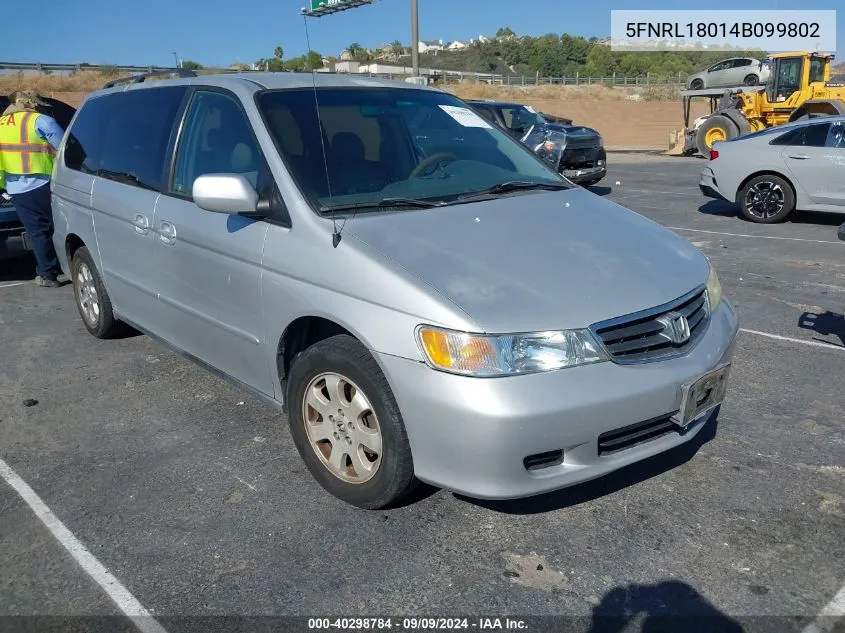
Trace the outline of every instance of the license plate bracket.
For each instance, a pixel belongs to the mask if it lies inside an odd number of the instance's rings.
[[[731,367],[729,362],[714,369],[693,381],[682,386],[682,397],[680,409],[676,415],[671,418],[673,422],[684,429],[692,422],[719,405],[723,402],[726,394]]]

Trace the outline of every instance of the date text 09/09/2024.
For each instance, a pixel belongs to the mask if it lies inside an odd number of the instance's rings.
[[[453,618],[431,617],[372,617],[368,618],[356,617],[343,618],[329,617],[308,618],[308,630],[338,630],[343,631],[380,630],[418,631],[461,630],[528,630],[527,622],[517,618],[480,617],[476,618],[457,617]]]
[[[819,24],[814,22],[807,23],[799,22],[745,22],[725,23],[707,22],[681,24],[677,22],[627,22],[626,27],[626,36],[632,38],[671,38],[675,39],[692,38],[726,38],[731,36],[739,38],[761,37],[820,38]]]

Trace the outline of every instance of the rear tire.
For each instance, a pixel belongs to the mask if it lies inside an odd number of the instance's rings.
[[[703,156],[708,157],[713,144],[718,141],[728,140],[737,137],[740,131],[737,125],[729,118],[723,115],[714,115],[707,118],[701,125],[696,132],[696,145],[699,152]]]
[[[795,195],[789,182],[779,176],[768,174],[764,174],[748,181],[738,194],[737,200],[743,216],[751,222],[766,224],[770,224],[784,221],[795,209]]]
[[[126,326],[114,317],[111,301],[100,275],[87,248],[82,246],[74,254],[71,264],[71,279],[73,284],[75,301],[84,325],[90,334],[100,339],[111,338],[123,332]]]
[[[759,85],[759,77],[754,74],[750,74],[744,78],[743,82],[745,86],[749,86],[750,87]]]
[[[412,491],[416,484],[411,450],[400,411],[385,377],[371,353],[356,339],[348,335],[336,335],[315,344],[296,356],[289,374],[287,392],[288,416],[292,437],[302,458],[312,475],[325,490],[345,502],[366,509],[380,509],[394,504]]]

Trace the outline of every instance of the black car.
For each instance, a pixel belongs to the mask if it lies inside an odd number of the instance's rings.
[[[521,104],[492,101],[468,101],[467,103],[481,116],[505,130],[553,166],[560,173],[570,180],[583,186],[593,185],[605,177],[607,172],[606,155],[601,135],[595,129],[559,122],[565,119],[556,117],[556,122],[552,122],[529,106]]]

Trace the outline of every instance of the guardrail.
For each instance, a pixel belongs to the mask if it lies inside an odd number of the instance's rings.
[[[91,71],[100,71],[106,69],[110,71],[129,72],[150,72],[168,70],[177,70],[172,67],[151,65],[147,66],[127,66],[104,64],[99,65],[82,63],[74,64],[53,64],[31,63],[9,62],[0,62],[0,70],[33,70],[41,72],[69,72],[90,70]]]
[[[569,85],[604,85],[613,87],[640,86],[685,86],[687,75],[658,76],[649,74],[631,77],[614,75],[602,77],[584,76],[579,73],[569,77],[519,76],[477,72],[433,69],[421,69],[423,74],[436,82],[447,84],[469,80],[483,83],[514,86]],[[144,73],[162,71],[176,71],[180,69],[172,67],[150,65],[146,66],[97,65],[81,63],[77,64],[55,64],[4,62],[0,61],[0,71],[33,71],[51,73],[91,71],[102,71],[127,73]],[[390,72],[381,72],[371,73],[365,72],[356,74],[394,79],[407,77],[412,73]],[[218,69],[222,72],[232,72],[225,69]]]

